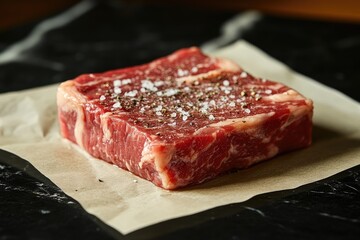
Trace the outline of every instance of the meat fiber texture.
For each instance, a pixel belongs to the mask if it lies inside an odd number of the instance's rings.
[[[59,86],[57,94],[58,114],[62,136],[77,144],[93,156],[127,170],[165,189],[174,189],[200,183],[232,170],[245,168],[281,153],[306,147],[311,144],[313,106],[312,101],[294,90],[282,84],[261,78],[254,77],[229,60],[207,56],[196,47],[180,50],[168,56],[143,65],[96,74],[85,74],[63,83]]]

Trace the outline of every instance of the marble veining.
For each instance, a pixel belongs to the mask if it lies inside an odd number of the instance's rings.
[[[33,48],[37,45],[41,43],[44,35],[51,30],[61,27],[69,23],[94,7],[94,1],[82,1],[76,5],[64,12],[52,18],[47,19],[38,24],[25,39],[15,43],[0,53],[0,65],[6,63],[13,61],[22,61],[26,62],[30,64],[36,64],[54,69],[59,71],[63,69],[63,65],[60,63],[45,60],[33,57],[30,59],[27,54],[29,50]]]
[[[111,229],[101,223],[98,219],[87,214],[79,204],[54,185],[42,182],[44,178],[34,167],[27,162],[23,160],[5,152],[0,149],[0,235],[0,239],[95,239],[120,239],[114,237],[117,233],[112,233]],[[13,162],[17,167],[12,166],[7,163]]]
[[[322,216],[331,218],[340,220],[347,221],[355,223],[359,223],[360,221],[360,219],[354,219],[346,217],[335,215],[321,212],[317,213]]]
[[[22,170],[25,170],[30,166],[28,165],[21,170],[17,170],[11,167],[12,166],[7,166],[1,163],[0,168],[1,169],[0,176],[0,186],[3,186],[3,191],[18,192],[19,195],[23,192],[34,195],[34,197],[52,200],[59,202],[59,203],[74,204],[74,201],[70,200],[60,189],[56,189],[60,192],[54,192],[54,189],[43,183],[35,181],[30,184],[35,188],[30,188],[27,186],[19,186],[16,184],[12,184],[16,178],[26,178],[26,173]]]
[[[258,214],[263,217],[266,217],[265,213],[258,209],[251,207],[244,207],[244,209],[245,209],[256,212]]]
[[[201,49],[205,52],[210,52],[222,47],[233,42],[238,39],[241,39],[244,32],[251,29],[257,21],[261,20],[261,13],[254,11],[247,11],[239,14],[224,23],[221,28],[221,34],[218,38],[208,41],[201,45]]]

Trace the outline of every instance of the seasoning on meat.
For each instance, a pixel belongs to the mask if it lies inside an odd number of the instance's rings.
[[[233,169],[245,168],[258,162],[271,158],[280,153],[305,147],[311,144],[312,120],[313,105],[311,101],[292,89],[282,84],[265,79],[254,77],[229,60],[206,56],[197,47],[180,50],[168,56],[143,65],[96,74],[85,74],[61,84],[57,96],[60,127],[63,137],[77,144],[93,156],[118,166],[152,182],[156,185],[166,189],[173,189],[203,182]]]

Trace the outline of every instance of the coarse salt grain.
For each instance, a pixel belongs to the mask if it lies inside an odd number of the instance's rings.
[[[246,78],[248,75],[244,70],[240,75],[241,78]]]
[[[229,84],[230,84],[228,80],[224,80],[223,83],[224,86],[229,86]]]
[[[155,110],[156,111],[161,111],[163,109],[162,105],[160,105],[156,107]]]
[[[121,80],[114,80],[113,84],[115,88],[116,87],[120,87],[121,85]]]
[[[123,80],[122,81],[122,85],[126,85],[131,83],[133,81],[130,79],[125,79]]]
[[[195,73],[199,70],[198,69],[197,67],[192,67],[191,72]]]
[[[213,89],[213,87],[208,87],[207,86],[206,91],[212,91]]]
[[[184,115],[182,118],[183,121],[186,121],[188,118],[188,116]]]
[[[175,118],[177,114],[174,112],[173,114],[172,112],[170,116],[173,118]]]
[[[164,81],[157,81],[153,83],[155,84],[154,85],[157,87],[164,85]]]
[[[121,89],[119,87],[115,87],[114,89],[114,93],[119,94],[121,93]]]
[[[177,73],[179,77],[187,76],[189,73],[187,70],[178,69]]]
[[[123,95],[126,97],[135,97],[137,95],[138,91],[136,90],[131,91],[127,92]]]
[[[112,107],[115,108],[120,108],[121,106],[120,102],[117,102],[113,104]]]
[[[272,92],[272,90],[270,89],[268,89],[266,90],[265,91],[266,94],[271,94]]]
[[[179,91],[178,89],[168,88],[170,89],[166,89],[164,95],[170,97],[168,96],[173,96],[177,94]]]
[[[229,105],[231,107],[235,107],[236,106],[235,102],[230,102]]]
[[[206,114],[208,113],[207,108],[201,108],[200,111],[201,113]]]
[[[99,99],[101,101],[103,101],[107,98],[103,95],[101,95]]]
[[[247,108],[245,109],[244,110],[245,113],[249,114],[251,111],[251,110]]]
[[[209,102],[205,102],[207,101],[200,103],[200,105],[205,106],[207,107],[209,104]]]
[[[213,115],[209,115],[208,119],[209,117],[209,121],[210,119],[211,121],[215,120],[215,117]]]
[[[158,90],[158,88],[154,86],[154,83],[146,79],[144,80],[142,80],[141,83],[141,87],[143,88],[154,92]],[[144,91],[142,90],[141,90],[142,92]]]
[[[190,116],[189,112],[183,111],[181,111],[181,114],[184,116]]]
[[[223,103],[224,102],[228,101],[228,97],[224,96],[221,96],[220,99]]]

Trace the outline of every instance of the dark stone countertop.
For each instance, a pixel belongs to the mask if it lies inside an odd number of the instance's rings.
[[[0,33],[0,92],[8,92],[56,83],[86,72],[96,72],[139,64],[170,53],[176,49],[195,45],[210,49],[221,47],[240,39],[245,39],[297,71],[342,92],[360,102],[358,90],[360,54],[360,25],[311,21],[275,17],[253,12],[236,13],[156,6],[126,5],[116,1],[84,1],[75,7],[46,19]],[[218,207],[196,214],[159,223],[126,235],[122,235],[83,210],[75,200],[67,196],[48,179],[40,173],[25,160],[19,158],[10,153],[0,150],[0,239],[226,239],[254,239],[267,237],[285,239],[357,239],[360,234],[360,165],[324,180],[312,183],[295,189],[259,195],[245,202]]]

